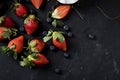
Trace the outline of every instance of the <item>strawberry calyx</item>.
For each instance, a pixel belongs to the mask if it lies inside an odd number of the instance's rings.
[[[35,41],[33,42],[29,42],[28,40],[28,46],[26,50],[29,50],[29,53],[34,52],[34,53],[38,53],[39,51],[38,50],[33,47],[35,47],[37,43]]]
[[[17,52],[14,51],[15,47],[15,45],[13,43],[11,47],[4,46],[0,47],[0,51],[2,51],[2,53],[6,53],[9,57],[10,54],[13,54],[13,57],[16,61],[17,57]]]
[[[59,41],[60,42],[64,41],[65,39],[63,35],[62,34],[63,32],[54,31],[50,30],[49,32],[48,30],[48,33],[43,39],[44,42],[46,42],[53,38],[54,39]]]
[[[32,21],[36,20],[36,19],[35,15],[31,14],[24,20],[24,21],[25,24],[29,23],[29,20],[34,20]]]
[[[21,56],[22,61],[20,61],[20,66],[24,67],[25,66],[29,66],[31,69],[32,66],[36,66],[35,65],[33,62],[33,60],[40,60],[40,57],[39,59],[37,55],[39,54],[33,53],[29,55],[26,57],[26,58],[22,56],[22,58]]]
[[[16,36],[17,34],[17,32],[18,30],[14,28],[10,28],[0,27],[1,28],[3,29],[3,33],[1,35],[2,37],[6,39],[6,38],[9,39],[10,39],[11,36]]]
[[[0,19],[0,25],[3,23],[5,16],[1,16]]]

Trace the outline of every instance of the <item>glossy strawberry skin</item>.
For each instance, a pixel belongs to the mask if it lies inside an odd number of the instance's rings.
[[[6,27],[10,28],[15,26],[14,22],[13,21],[10,17],[6,16],[1,16],[0,19],[0,25]]]
[[[28,12],[25,6],[19,3],[18,3],[16,4],[15,5],[15,14],[19,17],[27,17],[28,16]]]
[[[63,51],[66,51],[67,50],[66,41],[67,40],[63,40],[62,42],[57,41],[59,40],[53,39],[52,40],[53,44],[58,48]]]
[[[38,67],[43,66],[49,63],[48,59],[43,55],[41,54],[37,54],[38,59],[32,60],[32,61],[35,65],[36,66]]]
[[[38,26],[38,21],[35,17],[34,15],[29,15],[24,21],[24,27],[28,35],[32,34],[36,29]]]
[[[15,38],[8,43],[8,48],[11,48],[14,44],[15,46],[13,50],[14,52],[19,53],[23,50],[24,40],[24,36],[20,36],[16,38]]]

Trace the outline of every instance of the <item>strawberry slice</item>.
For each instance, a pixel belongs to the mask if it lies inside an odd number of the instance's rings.
[[[35,16],[35,15],[32,14],[28,16],[24,21],[24,26],[26,31],[28,35],[32,34],[36,29],[38,26],[38,21]]]
[[[36,9],[39,9],[43,2],[43,0],[31,0],[31,1],[33,5]]]
[[[36,39],[34,39],[30,41],[28,45],[28,48],[27,49],[31,52],[36,52],[37,53],[42,51],[45,46],[45,43],[43,41]]]
[[[15,25],[13,21],[10,17],[6,16],[1,16],[0,19],[0,25],[6,27],[11,28],[9,27],[14,27]]]
[[[70,10],[71,9],[71,5],[61,5],[59,6],[54,10],[52,14],[52,18],[59,19],[63,19],[65,16],[66,18],[66,16]]]

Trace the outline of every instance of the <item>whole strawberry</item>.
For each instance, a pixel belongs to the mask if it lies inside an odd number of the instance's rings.
[[[36,29],[38,26],[38,21],[35,16],[35,15],[32,14],[28,16],[24,21],[24,27],[28,35],[32,34]]]
[[[10,17],[6,16],[1,16],[0,19],[0,25],[6,27],[11,28],[9,27],[14,27],[15,25],[13,21]]]
[[[31,52],[36,52],[37,53],[42,51],[45,46],[45,43],[43,41],[36,39],[31,40],[28,44],[28,48],[27,49]]]
[[[27,17],[28,16],[28,12],[25,6],[20,3],[16,3],[14,4],[14,8],[15,14],[19,17]]]
[[[25,66],[29,66],[30,68],[34,66],[35,67],[41,67],[48,64],[49,62],[47,58],[43,55],[38,53],[39,54],[33,53],[29,55],[25,58],[23,57],[22,56],[22,61],[20,61],[20,66],[24,67]]]
[[[24,40],[24,36],[21,35],[21,36],[15,38],[11,40],[10,39],[10,43],[9,41],[7,48],[6,46],[4,47],[2,47],[2,51],[8,54],[13,54],[14,59],[17,59],[17,54],[21,52],[23,50]]]

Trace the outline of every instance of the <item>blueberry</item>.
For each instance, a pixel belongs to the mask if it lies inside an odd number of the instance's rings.
[[[54,45],[50,45],[49,47],[51,51],[55,51],[55,49],[56,49]]]
[[[67,35],[68,37],[72,37],[73,36],[72,32],[68,32]]]
[[[43,31],[42,34],[44,36],[48,35],[47,34],[47,31]]]
[[[57,74],[61,74],[63,72],[59,69],[55,69],[55,73]]]
[[[92,40],[96,40],[96,36],[92,34],[88,34],[88,38]]]
[[[66,25],[62,28],[66,31],[67,31],[71,28],[67,25]]]
[[[48,18],[45,20],[49,23],[52,23],[52,18]]]
[[[70,56],[70,54],[66,53],[64,53],[64,57],[66,58],[69,58]]]
[[[35,14],[35,11],[31,9],[29,10],[31,14]]]

